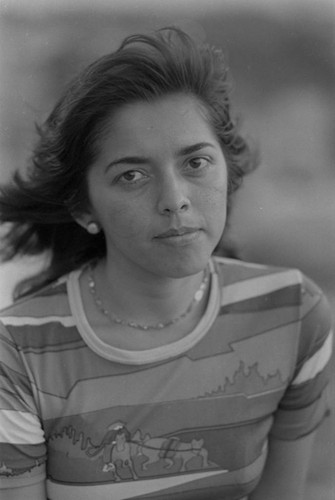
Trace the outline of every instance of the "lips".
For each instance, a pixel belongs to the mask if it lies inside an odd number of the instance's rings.
[[[171,228],[167,231],[160,234],[156,236],[156,238],[161,239],[177,237],[179,236],[180,237],[189,234],[196,233],[201,229],[197,227],[181,227],[179,228]]]

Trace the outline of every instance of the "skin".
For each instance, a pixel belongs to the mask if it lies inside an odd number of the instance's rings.
[[[176,94],[150,103],[140,102],[122,107],[111,120],[100,144],[100,154],[90,170],[88,177],[90,198],[93,218],[99,222],[107,239],[107,258],[109,263],[116,262],[131,267],[133,273],[162,277],[181,277],[198,272],[205,266],[224,229],[227,185],[227,167],[219,142],[204,116],[204,111],[195,98]],[[194,241],[170,241],[156,237],[171,227],[189,226],[201,229]],[[193,148],[190,152],[183,153],[184,148]]]
[[[181,94],[167,96],[151,102],[138,102],[126,105],[116,112],[107,124],[99,144],[99,154],[88,173],[90,209],[77,220],[85,227],[92,220],[98,223],[105,235],[107,244],[107,255],[98,272],[99,287],[110,299],[114,312],[142,323],[154,323],[175,317],[186,309],[202,279],[203,272],[214,249],[221,237],[225,226],[227,197],[227,164],[219,142],[209,123],[203,106],[193,97]],[[193,232],[169,237],[163,237],[168,230],[189,227]]]

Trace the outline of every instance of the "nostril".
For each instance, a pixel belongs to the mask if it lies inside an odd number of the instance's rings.
[[[189,202],[185,200],[185,201],[182,202],[173,206],[170,206],[163,208],[162,213],[168,214],[172,214],[186,211],[189,207]]]

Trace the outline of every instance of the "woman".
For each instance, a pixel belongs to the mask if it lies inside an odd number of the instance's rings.
[[[46,251],[51,259],[44,273],[21,288],[22,299],[2,312],[1,349],[4,390],[1,402],[1,474],[4,499],[114,499],[144,498],[288,500],[303,498],[304,483],[315,430],[326,413],[325,391],[331,347],[329,310],[320,290],[296,270],[272,268],[214,256],[225,228],[227,207],[244,174],[254,168],[252,157],[231,116],[226,67],[220,52],[207,46],[199,47],[181,30],[167,29],[152,35],[126,38],[119,50],[96,61],[74,81],[39,132],[40,138],[26,179],[16,174],[12,184],[3,188],[0,202],[2,222],[12,222],[4,246],[7,258]]]

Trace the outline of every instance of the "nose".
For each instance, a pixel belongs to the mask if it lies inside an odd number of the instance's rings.
[[[170,215],[185,211],[189,208],[190,204],[184,179],[183,179],[174,172],[166,172],[159,181],[158,209],[160,214]]]

